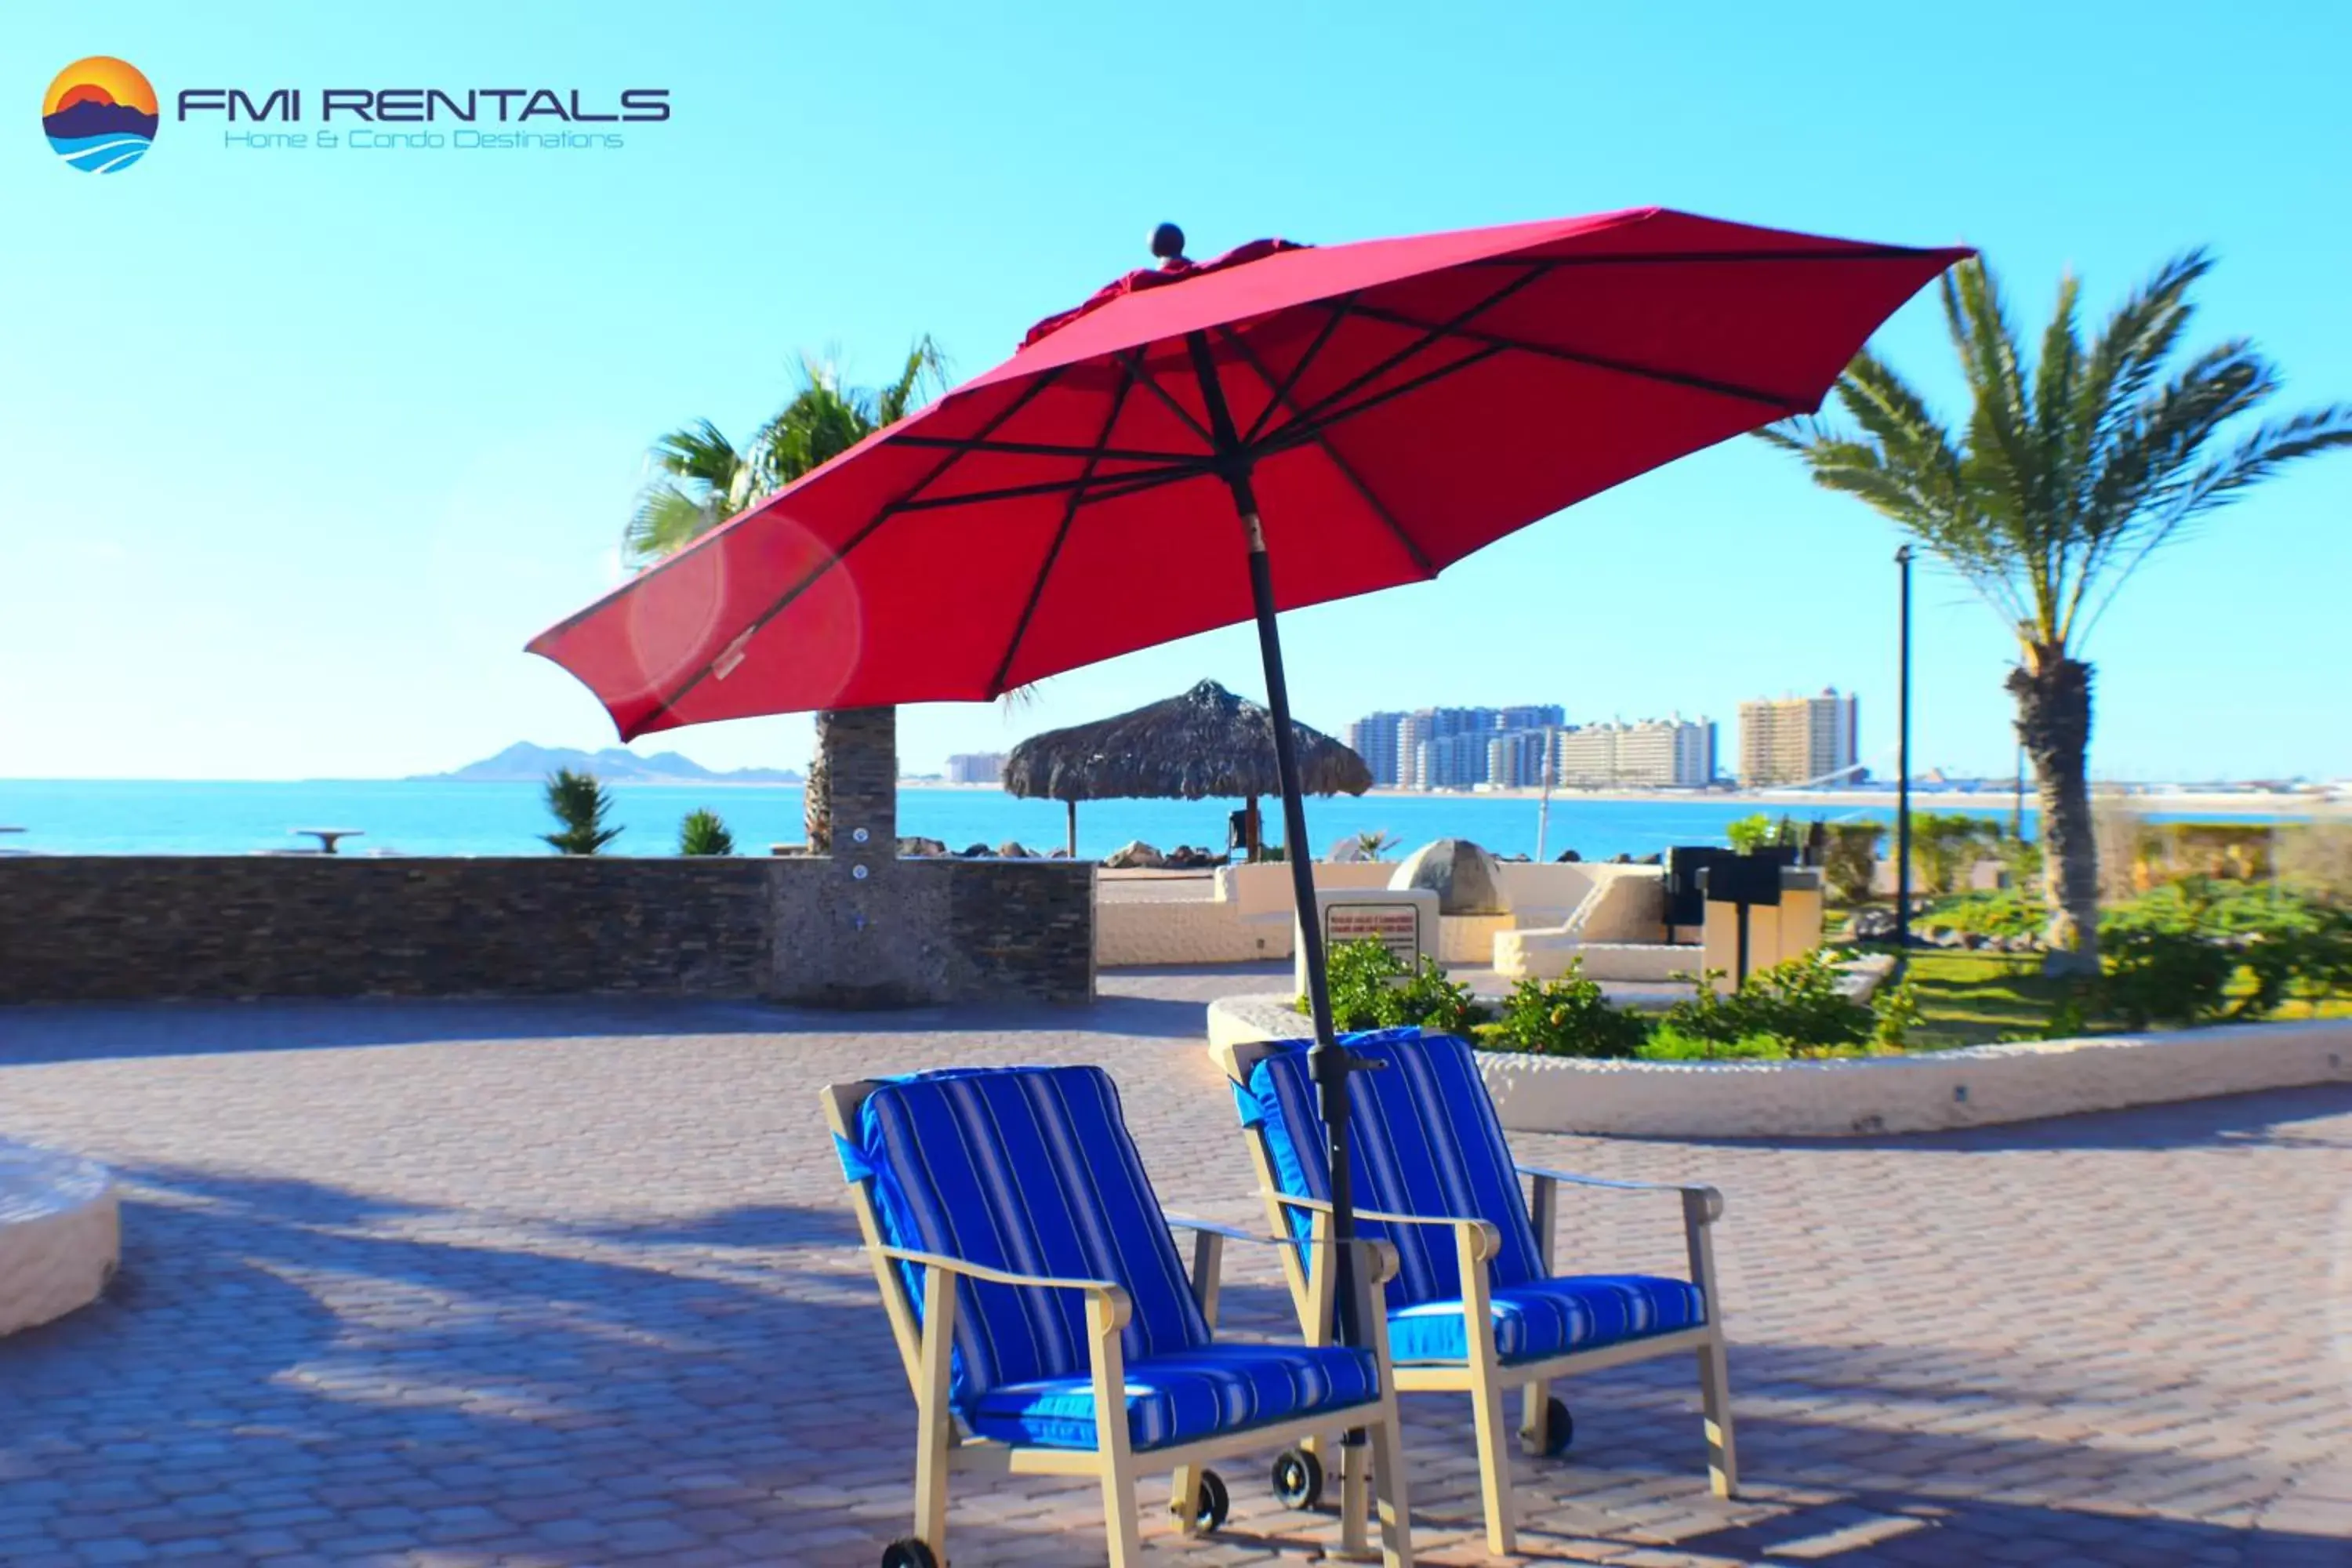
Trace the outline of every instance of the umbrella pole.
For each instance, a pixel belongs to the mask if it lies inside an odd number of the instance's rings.
[[[1338,1242],[1334,1279],[1339,1343],[1359,1344],[1353,1250],[1345,1245],[1355,1234],[1349,1150],[1349,1104],[1347,1088],[1351,1055],[1338,1045],[1329,998],[1327,965],[1306,826],[1302,789],[1277,628],[1270,567],[1259,520],[1245,479],[1236,483],[1234,499],[1247,534],[1253,596],[1282,789],[1286,860],[1290,868],[1315,1039],[1309,1054],[1310,1069],[1319,1089],[1322,1113],[1328,1131],[1333,1236]]]
[[[1075,798],[1066,802],[1066,847],[1069,858],[1075,859],[1077,854],[1076,802]]]
[[[1270,565],[1245,454],[1239,441],[1204,333],[1195,331],[1186,339],[1224,478],[1245,536],[1253,602],[1268,699],[1285,824],[1286,855],[1293,882],[1299,950],[1303,959],[1314,1037],[1308,1058],[1328,1132],[1334,1247],[1334,1296],[1338,1343],[1361,1345],[1352,1241],[1355,1225],[1349,1158],[1348,1074],[1362,1064],[1337,1042],[1303,803],[1303,791],[1282,658]]]

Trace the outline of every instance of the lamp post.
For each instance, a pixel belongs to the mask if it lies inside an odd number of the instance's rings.
[[[1911,915],[1910,894],[1911,840],[1910,799],[1911,580],[1912,548],[1906,543],[1898,549],[1895,558],[1899,572],[1898,708],[1895,944],[1897,969],[1907,965]]]

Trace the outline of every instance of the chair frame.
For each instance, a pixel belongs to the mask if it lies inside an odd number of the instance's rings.
[[[1144,1472],[1166,1468],[1175,1472],[1171,1508],[1183,1533],[1199,1533],[1200,1472],[1209,1458],[1292,1445],[1323,1447],[1322,1438],[1343,1430],[1363,1430],[1370,1456],[1370,1476],[1352,1462],[1341,1472],[1341,1555],[1348,1560],[1373,1560],[1366,1537],[1367,1493],[1379,1519],[1382,1568],[1413,1568],[1395,1371],[1390,1363],[1383,1315],[1370,1312],[1381,1395],[1374,1401],[1140,1451],[1132,1448],[1127,1415],[1122,1331],[1133,1305],[1125,1289],[1110,1280],[1023,1275],[945,1256],[892,1247],[883,1237],[869,1176],[851,1182],[853,1206],[916,1405],[918,1427],[913,1534],[946,1564],[949,1476],[959,1472],[1093,1478],[1102,1489],[1110,1568],[1133,1568],[1140,1551],[1135,1487]],[[950,1405],[957,1276],[1005,1285],[1085,1291],[1097,1447],[1092,1450],[1003,1443],[965,1432]],[[1286,1269],[1298,1271],[1297,1242],[1167,1214],[1166,1224],[1194,1235],[1189,1282],[1207,1322],[1214,1330],[1225,1241],[1256,1242],[1279,1247]],[[820,1095],[833,1133],[850,1142],[864,1100],[881,1083],[863,1081],[824,1087]],[[1394,1274],[1398,1257],[1385,1243],[1360,1240],[1358,1275],[1370,1290]],[[1300,1273],[1311,1299],[1330,1300],[1329,1241],[1317,1226],[1315,1265]],[[920,1314],[900,1264],[924,1268]]]
[[[1505,1365],[1500,1362],[1491,1324],[1491,1288],[1487,1262],[1501,1252],[1501,1231],[1484,1217],[1402,1215],[1358,1207],[1357,1217],[1383,1223],[1445,1226],[1454,1231],[1468,1354],[1463,1363],[1408,1363],[1394,1368],[1393,1384],[1399,1392],[1466,1393],[1472,1396],[1488,1550],[1500,1556],[1516,1552],[1517,1525],[1503,1410],[1503,1390],[1513,1384],[1522,1388],[1521,1447],[1529,1455],[1541,1455],[1553,1380],[1677,1353],[1694,1353],[1698,1371],[1711,1489],[1717,1497],[1733,1498],[1738,1486],[1736,1438],[1729,1400],[1727,1351],[1710,1228],[1725,1211],[1721,1192],[1708,1185],[1639,1182],[1587,1175],[1514,1162],[1514,1168],[1530,1182],[1530,1216],[1545,1275],[1555,1278],[1555,1234],[1560,1185],[1622,1193],[1673,1192],[1680,1197],[1690,1281],[1705,1300],[1708,1321],[1697,1327]],[[1328,1224],[1329,1204],[1281,1193],[1264,1127],[1244,1130],[1270,1226],[1278,1235],[1287,1232],[1293,1210],[1314,1215],[1316,1236]],[[1329,1321],[1328,1291],[1318,1297],[1296,1252],[1286,1250],[1280,1262],[1303,1328],[1312,1339]],[[1284,1047],[1271,1040],[1219,1044],[1212,1052],[1234,1085],[1245,1088],[1255,1064]]]

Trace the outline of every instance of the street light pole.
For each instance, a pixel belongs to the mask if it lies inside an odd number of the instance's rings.
[[[1894,557],[1899,568],[1899,624],[1896,871],[1895,944],[1897,966],[1907,965],[1911,915],[1910,708],[1911,677],[1911,547],[1905,543]]]

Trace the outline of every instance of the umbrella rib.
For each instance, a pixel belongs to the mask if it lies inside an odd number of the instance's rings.
[[[1082,506],[1103,503],[1164,486],[1212,474],[1215,471],[1213,463],[1205,458],[1187,468],[1160,470],[1141,476],[1111,476],[1102,488],[1083,496],[1078,504]]]
[[[1463,357],[1418,374],[1331,414],[1318,416],[1307,422],[1294,421],[1279,428],[1255,450],[1261,455],[1290,449],[1307,441],[1320,439],[1320,433],[1341,420],[1367,411],[1442,378],[1483,363],[1506,352],[1502,347],[1490,345]]]
[[[1532,268],[1443,324],[1424,331],[1421,336],[1295,415],[1292,420],[1270,433],[1267,439],[1277,441],[1298,424],[1321,422],[1324,413],[1413,357],[1543,276],[1542,269]],[[1318,303],[1336,307],[1332,301],[1313,301]]]
[[[896,444],[980,453],[1076,458],[1091,462],[1105,458],[1133,461],[1183,462],[1193,460],[1199,454],[1152,449],[1118,448],[1049,443],[1002,441],[975,437],[906,436],[898,437]]]
[[[1307,437],[1314,441],[1331,463],[1391,532],[1426,578],[1433,578],[1438,573],[1423,551],[1360,475],[1329,441],[1321,426],[1309,428]],[[1268,404],[1268,413],[1277,405],[1296,414],[1286,385],[1277,385],[1255,351],[1228,325],[1218,330],[1273,392],[1274,402]],[[1336,321],[1341,312],[1334,310],[1331,320]]]
[[[1805,406],[1807,401],[1740,384],[1502,335],[1466,326],[1444,329],[1445,335],[1502,349],[1542,356],[1763,404],[1777,410]],[[1417,330],[1431,330],[1431,324],[1401,313],[1374,307],[1360,307],[1353,312],[1362,317]]]
[[[992,697],[1004,690],[1004,683],[1084,499],[1081,491],[1071,491],[1055,534],[1045,556],[1003,657],[988,685]],[[1093,455],[1087,458],[1080,479],[1090,478],[1097,464],[1113,433],[1135,379],[1129,369],[1115,391]]]
[[[1278,405],[1289,406],[1289,394],[1307,367],[1319,353],[1353,308],[1359,295],[1359,291],[1351,291],[1338,300],[1317,334],[1275,389],[1273,397],[1263,409],[1242,437],[1243,445],[1253,444],[1261,434]],[[1232,336],[1232,328],[1222,329]]]
[[[1146,480],[1155,483],[1185,479],[1208,470],[1209,459],[1202,458],[1154,469],[1124,471],[1097,478],[1085,476],[939,496],[894,503],[885,509],[885,514],[915,512],[1083,490],[1095,486],[1110,487],[1132,480]]]
[[[726,645],[733,647],[746,642],[900,510],[902,503],[893,503],[883,508],[814,569],[806,574]],[[1013,400],[982,425],[982,437],[997,428],[1059,378],[1064,367],[1055,367],[1029,384]],[[655,707],[633,733],[644,733],[646,726],[667,713],[709,675],[718,661],[716,656],[706,660]],[[950,453],[905,492],[910,498],[941,477],[966,455],[961,450]]]
[[[1216,444],[1209,430],[1197,420],[1168,392],[1160,386],[1150,372],[1140,349],[1129,349],[1117,355],[1138,383],[1158,398],[1200,437],[1213,452]]]

